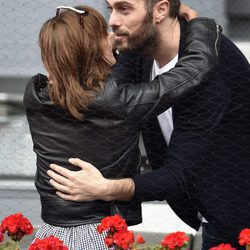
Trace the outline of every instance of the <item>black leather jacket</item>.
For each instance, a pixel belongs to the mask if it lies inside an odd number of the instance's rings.
[[[41,198],[42,208],[42,219],[49,224],[61,226],[73,226],[98,222],[104,217],[119,212],[126,220],[129,225],[141,223],[141,204],[126,202],[107,202],[103,201],[87,202],[69,202],[58,197],[55,193],[55,189],[50,185],[48,176],[46,172],[49,168],[49,163],[56,163],[69,169],[77,171],[78,169],[68,163],[68,157],[79,157],[99,168],[105,177],[112,178],[131,177],[139,172],[140,160],[140,155],[138,147],[138,141],[141,121],[156,107],[159,113],[166,109],[181,96],[181,94],[196,86],[217,60],[217,48],[220,31],[213,20],[205,18],[198,18],[188,23],[187,47],[186,54],[169,73],[159,76],[154,82],[135,85],[119,85],[119,81],[111,76],[108,78],[103,92],[97,94],[85,113],[85,120],[76,120],[59,107],[54,106],[50,100],[48,93],[46,76],[39,74],[31,78],[27,85],[24,97],[24,103],[34,145],[34,150],[37,156],[37,170],[35,184]]]

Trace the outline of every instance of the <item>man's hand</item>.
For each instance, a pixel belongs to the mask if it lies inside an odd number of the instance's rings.
[[[56,194],[65,200],[83,202],[98,200],[110,201],[111,200],[120,200],[127,201],[131,199],[134,193],[135,188],[133,180],[128,178],[124,179],[116,180],[110,180],[103,177],[99,170],[89,163],[81,160],[77,158],[70,158],[69,161],[72,165],[78,166],[82,170],[78,171],[71,171],[55,164],[50,165],[51,170],[46,171],[51,178],[50,183],[58,190]]]
[[[180,16],[185,18],[187,22],[192,20],[193,19],[198,17],[198,13],[195,10],[188,6],[182,3],[181,4],[179,13],[179,17]]]
[[[109,180],[105,179],[102,175],[99,170],[89,163],[88,163],[76,158],[70,158],[69,161],[72,164],[79,167],[81,171],[71,171],[55,164],[51,164],[50,167],[53,170],[48,170],[48,175],[52,178],[50,182],[57,190],[57,195],[66,200],[73,201],[91,201],[101,199],[105,199]]]

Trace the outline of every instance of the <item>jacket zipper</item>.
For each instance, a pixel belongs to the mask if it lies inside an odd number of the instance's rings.
[[[218,57],[218,54],[219,56],[217,47],[219,40],[220,34],[222,30],[222,27],[220,25],[216,25],[217,27],[217,35],[215,43],[215,48],[216,54]]]

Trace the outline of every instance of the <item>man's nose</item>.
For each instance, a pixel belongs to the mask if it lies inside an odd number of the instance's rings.
[[[110,15],[109,22],[110,27],[114,28],[115,27],[120,27],[122,23],[122,21],[118,14],[113,11]]]

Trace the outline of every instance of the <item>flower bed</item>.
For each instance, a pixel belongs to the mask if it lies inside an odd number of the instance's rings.
[[[141,246],[145,243],[143,236],[139,232],[136,236],[134,232],[129,230],[125,220],[118,215],[105,217],[97,227],[97,230],[100,234],[107,231],[107,235],[105,238],[106,245],[110,248],[115,246],[117,250],[180,250],[185,248],[190,240],[190,238],[183,232],[177,232],[171,233],[163,237],[159,245],[145,247]],[[26,235],[31,235],[34,229],[29,220],[20,213],[17,213],[4,218],[0,226],[0,250],[20,250],[19,241]],[[61,240],[53,236],[50,236],[44,239],[36,239],[28,248],[28,250],[68,250]],[[246,250],[250,250],[250,229],[246,228],[241,231],[239,238],[239,244],[246,247]],[[209,249],[210,250],[237,250],[229,244],[224,243]]]

